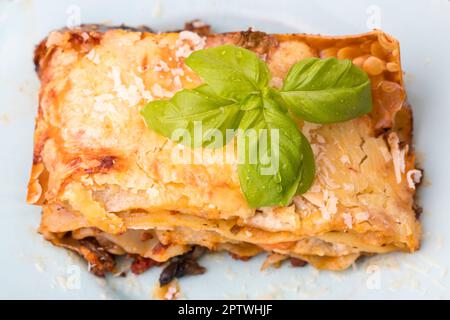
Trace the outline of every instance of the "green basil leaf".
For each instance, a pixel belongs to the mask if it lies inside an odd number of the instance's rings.
[[[338,60],[334,58],[321,59],[315,58],[307,58],[293,65],[289,71],[280,94],[283,99],[292,111],[301,118],[307,121],[317,123],[334,123],[349,120],[363,115],[371,111],[372,107],[372,103],[370,81],[366,73],[355,66],[348,60]]]
[[[315,176],[315,164],[314,155],[311,146],[304,135],[300,132],[302,139],[301,148],[302,146],[302,165],[301,180],[298,186],[297,194],[302,194],[307,192],[310,188],[314,182]]]
[[[260,108],[262,104],[261,101],[261,95],[259,94],[249,94],[241,103],[241,110],[245,111],[252,110],[258,108]]]
[[[285,113],[280,111],[278,107],[275,107],[274,102],[266,98],[262,99],[263,107],[246,111],[239,126],[237,142],[238,146],[238,171],[241,188],[251,208],[278,205],[288,205],[298,189],[302,171],[302,143],[308,143],[303,138],[295,122]]]
[[[184,62],[201,77],[218,95],[240,101],[251,93],[256,93],[266,87],[268,83],[270,74],[267,65],[254,52],[238,47],[230,45],[225,45],[193,52]]]
[[[220,147],[227,143],[230,138],[226,133],[226,129],[236,129],[242,116],[239,103],[219,97],[207,85],[203,85],[195,89],[191,90],[185,89],[177,93],[169,100],[163,100],[151,101],[140,111],[148,127],[154,130],[162,135],[180,143],[193,147]],[[221,137],[217,137],[220,133]]]
[[[278,108],[284,112],[288,112],[289,111],[289,107],[288,105],[283,99],[280,93],[280,91],[274,88],[269,88],[266,92],[265,96],[278,106]]]

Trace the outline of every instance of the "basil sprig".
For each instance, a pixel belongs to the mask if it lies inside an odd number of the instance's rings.
[[[148,127],[166,137],[173,139],[175,130],[184,129],[193,138],[196,124],[201,122],[202,134],[199,140],[193,139],[185,140],[181,138],[176,141],[192,147],[222,147],[230,139],[214,139],[214,134],[218,129],[225,138],[228,129],[236,130],[238,137],[238,144],[244,147],[244,153],[238,152],[238,157],[244,156],[238,164],[238,172],[242,191],[250,207],[258,207],[289,204],[295,194],[305,193],[313,184],[315,173],[315,166],[313,153],[308,141],[300,131],[291,114],[307,121],[318,123],[331,123],[344,121],[358,117],[371,111],[372,103],[370,81],[367,75],[347,60],[308,58],[293,65],[287,75],[281,90],[269,87],[270,73],[267,65],[253,52],[236,46],[225,45],[193,52],[185,61],[186,64],[202,78],[205,84],[193,89],[185,89],[177,93],[169,100],[158,100],[149,102],[141,111]],[[256,134],[256,139],[250,139],[246,134],[251,128]]]

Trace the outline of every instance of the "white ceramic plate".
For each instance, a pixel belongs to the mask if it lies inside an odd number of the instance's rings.
[[[350,34],[366,32],[374,27],[380,27],[400,40],[408,98],[414,110],[415,137],[416,149],[425,171],[426,180],[418,195],[424,210],[422,217],[424,234],[421,250],[414,254],[392,254],[370,258],[356,264],[356,268],[341,272],[317,271],[310,267],[294,269],[286,264],[281,269],[258,272],[264,257],[259,257],[246,262],[235,261],[225,255],[216,254],[205,257],[200,261],[209,271],[203,276],[182,278],[180,284],[184,298],[287,298],[292,299],[329,298],[450,298],[450,277],[446,274],[450,263],[450,172],[448,163],[450,159],[450,76],[450,35],[450,4],[449,0],[415,1],[383,1],[379,0],[359,1],[287,1],[201,0],[179,1],[172,0],[114,1],[66,0],[62,1],[0,0],[0,206],[1,210],[0,221],[0,298],[90,299],[103,298],[150,298],[161,269],[153,269],[138,277],[98,279],[87,272],[86,265],[75,256],[44,241],[36,232],[40,216],[40,208],[25,205],[25,196],[32,155],[32,139],[37,103],[38,82],[32,61],[34,46],[52,30],[69,24],[84,23],[126,24],[133,26],[145,24],[157,30],[172,30],[182,27],[184,21],[199,18],[213,26],[214,30],[220,32],[245,29],[250,26],[266,32],[299,32],[329,34]]]

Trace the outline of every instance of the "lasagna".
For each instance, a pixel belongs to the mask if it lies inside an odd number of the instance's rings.
[[[124,28],[105,29],[95,26],[55,31],[40,43],[35,52],[36,69],[41,82],[38,113],[35,126],[33,162],[27,197],[28,203],[42,206],[40,233],[55,245],[75,251],[88,261],[93,272],[99,275],[115,271],[115,257],[127,254],[135,259],[137,274],[152,265],[184,261],[193,274],[204,272],[200,266],[192,268],[199,248],[228,252],[237,258],[246,259],[265,252],[273,263],[292,258],[296,265],[308,263],[319,269],[344,270],[362,256],[398,251],[412,252],[418,249],[421,231],[414,201],[416,184],[420,182],[421,171],[416,169],[412,143],[412,113],[405,96],[398,41],[379,30],[353,36],[329,36],[298,34],[269,34],[252,31],[211,34],[206,26],[176,32],[162,33]],[[206,162],[199,157],[195,163],[174,163],[170,155],[179,145],[147,128],[139,111],[151,100],[169,99],[178,91],[197,87],[203,82],[183,61],[194,51],[225,44],[239,46],[253,51],[269,65],[272,86],[279,87],[289,68],[295,63],[309,57],[348,59],[370,76],[373,108],[370,114],[343,123],[319,125],[298,120],[298,126],[311,145],[315,157],[316,173],[314,183],[308,192],[295,196],[288,206],[250,208],[242,194],[235,164],[215,161],[214,153],[225,149],[188,149],[194,158],[200,153],[211,153]],[[180,276],[186,266],[170,269],[172,276]]]

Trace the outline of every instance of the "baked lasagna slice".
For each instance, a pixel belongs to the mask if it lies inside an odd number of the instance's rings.
[[[347,268],[360,256],[397,251],[412,252],[418,249],[421,232],[414,205],[415,186],[420,180],[421,172],[415,168],[412,144],[412,113],[405,99],[398,41],[379,30],[360,35],[335,37],[299,34],[268,34],[253,31],[218,34],[190,31],[158,33],[121,29],[102,30],[92,27],[52,32],[36,49],[35,62],[41,84],[34,140],[34,155],[27,202],[42,206],[41,234],[53,244],[76,251],[90,263],[91,270],[100,275],[114,270],[114,256],[127,254],[157,264],[192,253],[194,247],[201,246],[213,251],[227,251],[243,260],[265,251],[276,260],[291,258],[307,262],[319,269],[340,270]],[[373,109],[370,114],[343,123],[320,125],[298,120],[298,126],[311,145],[315,156],[316,172],[314,183],[308,192],[296,196],[288,206],[250,208],[242,193],[235,164],[215,161],[215,152],[222,153],[226,150],[193,148],[188,151],[198,160],[193,163],[175,163],[170,156],[180,145],[160,135],[146,126],[140,111],[150,100],[170,98],[181,89],[198,87],[203,81],[183,62],[193,51],[228,44],[252,50],[269,65],[272,86],[279,87],[289,68],[295,63],[309,57],[349,59],[370,77]],[[200,153],[210,155],[207,161],[197,157]]]

